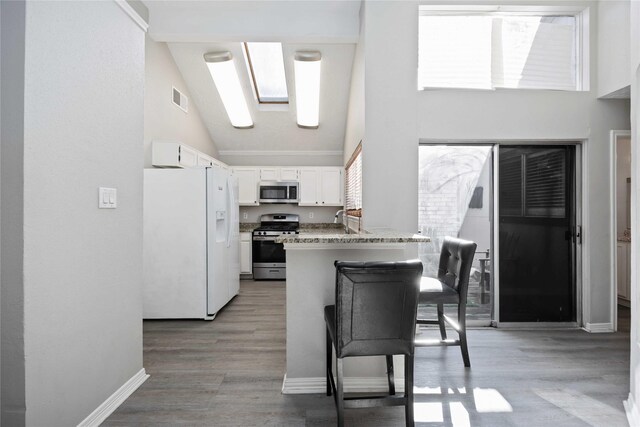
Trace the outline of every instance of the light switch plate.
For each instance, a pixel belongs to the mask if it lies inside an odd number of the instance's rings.
[[[115,188],[99,187],[99,203],[98,207],[101,209],[115,209],[117,206],[117,191]]]

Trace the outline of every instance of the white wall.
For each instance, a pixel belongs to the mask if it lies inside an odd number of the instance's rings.
[[[632,185],[632,216],[631,231],[632,235],[631,248],[631,318],[635,320],[631,322],[630,365],[630,392],[629,397],[625,404],[630,425],[632,426],[640,424],[640,332],[637,319],[640,314],[639,309],[639,293],[640,287],[638,272],[640,248],[637,230],[638,224],[640,224],[640,209],[638,209],[638,202],[640,195],[640,188],[637,181],[640,176],[640,153],[638,149],[638,141],[640,141],[640,107],[640,24],[640,2],[632,1],[630,5],[630,67],[629,72],[631,79],[631,117]]]
[[[246,151],[242,152],[236,151],[232,152],[226,151],[221,151],[218,159],[232,166],[342,166],[342,151],[316,152],[315,154],[300,152],[284,152],[272,151],[256,152]]]
[[[395,2],[391,1],[367,1],[363,6],[364,30],[363,34],[365,74],[365,127],[362,157],[363,193],[363,218],[364,228],[389,227],[403,231],[417,232],[418,165],[417,102],[418,3],[414,1]]]
[[[184,143],[208,155],[218,158],[218,150],[201,118],[199,111],[178,68],[173,59],[166,43],[162,42],[156,42],[147,35],[145,42],[145,83],[144,106],[144,129],[145,167],[151,167],[151,144],[154,140],[177,141]],[[189,98],[188,112],[185,112],[172,103],[172,86],[177,89]]]
[[[1,407],[0,424],[7,426],[24,425],[25,408],[24,323],[24,303],[22,254],[23,248],[23,194],[24,82],[25,16],[25,2],[0,2],[0,42],[1,61],[0,72],[0,131],[1,173],[0,206],[1,262],[0,285],[1,319],[0,323],[1,347],[0,391],[1,397]]]
[[[629,128],[629,103],[625,100],[598,100],[595,90],[588,92],[535,91],[515,90],[485,91],[456,90],[416,91],[418,2],[403,2],[367,1],[365,9],[365,91],[366,95],[365,138],[363,145],[363,204],[365,227],[386,226],[413,232],[417,227],[417,150],[419,139],[524,140],[587,140],[589,204],[587,208],[589,221],[585,226],[585,238],[591,242],[591,263],[585,280],[591,280],[591,292],[585,297],[590,303],[586,310],[586,323],[611,323],[611,308],[610,257],[608,253],[611,240],[609,222],[609,130]],[[591,76],[596,76],[597,18],[595,2],[584,2],[590,9]]]
[[[629,35],[630,27],[630,0],[607,0],[597,2],[598,24],[598,57],[597,90],[598,96],[604,96],[630,85],[632,77],[629,73],[630,59],[630,39]]]
[[[24,252],[14,247],[11,252],[23,258],[24,359],[13,366],[3,366],[3,371],[24,369],[23,381],[26,399],[26,425],[69,426],[80,422],[142,368],[142,309],[141,296],[144,49],[144,33],[116,3],[110,2],[26,2],[24,81],[24,140],[15,139],[16,147],[24,151],[24,223],[13,224],[24,231]],[[97,210],[98,186],[118,188],[118,208],[114,210]],[[19,296],[8,302],[3,294],[3,304],[22,304]],[[3,399],[21,390],[3,389]],[[10,190],[20,193],[22,186],[16,181]]]
[[[353,61],[347,118],[344,142],[344,165],[348,162],[357,146],[364,136],[365,128],[365,72],[364,67],[365,41],[363,35],[356,47]],[[364,17],[364,6],[361,10],[360,35],[364,33],[364,26],[366,21]]]

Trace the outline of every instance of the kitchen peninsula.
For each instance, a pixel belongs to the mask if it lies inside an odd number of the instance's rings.
[[[283,388],[284,394],[311,393],[323,393],[325,389],[325,335],[324,306],[335,303],[335,275],[334,260],[364,261],[395,261],[417,258],[417,244],[429,242],[429,238],[420,235],[384,229],[373,230],[356,234],[346,234],[333,229],[303,231],[298,235],[282,235],[275,240],[284,244],[287,258],[286,265],[286,372]],[[360,357],[345,359],[345,387],[347,391],[373,391],[384,390],[387,384],[384,357]],[[402,360],[397,358],[394,362],[397,379],[403,380]]]

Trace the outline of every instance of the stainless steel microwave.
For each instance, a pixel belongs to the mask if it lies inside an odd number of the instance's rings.
[[[272,181],[261,181],[259,187],[259,199],[260,203],[298,203],[299,197],[298,182]]]

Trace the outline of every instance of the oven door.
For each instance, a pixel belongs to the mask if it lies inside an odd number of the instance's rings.
[[[283,244],[274,242],[276,236],[254,236],[252,244],[253,268],[253,272],[254,280],[286,280],[286,257]]]
[[[285,267],[286,257],[283,243],[275,243],[275,236],[253,236],[253,251],[252,253],[254,266],[272,266],[277,267]]]

